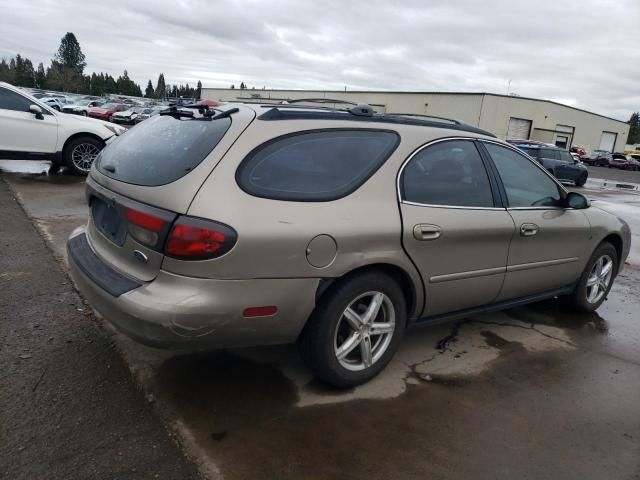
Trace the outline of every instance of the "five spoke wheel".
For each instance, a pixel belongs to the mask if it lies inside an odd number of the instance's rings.
[[[344,311],[337,325],[334,343],[334,351],[337,359],[341,366],[350,371],[358,371],[368,368],[381,358],[389,346],[395,329],[395,312],[393,304],[389,297],[380,291],[369,291],[355,298]]]
[[[587,292],[587,301],[593,304],[597,303],[606,293],[611,283],[613,271],[613,260],[609,255],[605,254],[598,258],[593,266],[586,283]]]

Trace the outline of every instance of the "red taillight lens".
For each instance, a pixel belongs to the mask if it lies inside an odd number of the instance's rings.
[[[229,227],[219,223],[188,217],[180,217],[174,225],[169,235],[165,250],[167,255],[178,258],[192,260],[208,259],[218,257],[229,251],[235,243],[237,237],[235,231]]]
[[[126,208],[126,218],[129,224],[132,224],[145,229],[150,230],[157,233],[161,231],[165,224],[165,222],[163,219],[150,214],[139,211],[131,208]]]

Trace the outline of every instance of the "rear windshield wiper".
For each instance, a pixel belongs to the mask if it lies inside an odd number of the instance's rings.
[[[194,118],[194,113],[190,111],[179,110],[176,106],[171,106],[166,110],[164,110],[159,113],[159,115],[164,116],[171,116],[178,119],[181,118]]]
[[[233,114],[239,112],[239,108],[235,107],[228,110],[216,113],[216,110],[209,110],[204,113],[203,116],[208,119],[213,120],[230,117]]]

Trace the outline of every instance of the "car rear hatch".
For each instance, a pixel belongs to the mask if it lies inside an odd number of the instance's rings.
[[[174,116],[158,115],[139,125],[117,138],[101,152],[87,180],[87,198],[90,208],[90,217],[87,229],[88,240],[96,255],[121,273],[140,281],[152,281],[157,274],[164,258],[165,243],[176,219],[183,219],[195,194],[233,143],[254,118],[254,111],[248,108],[233,108],[211,113],[210,118],[196,114],[194,118],[185,118],[179,113]]]

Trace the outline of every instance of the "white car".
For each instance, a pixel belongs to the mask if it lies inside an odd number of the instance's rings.
[[[21,90],[4,82],[0,82],[0,159],[48,160],[52,161],[52,170],[63,164],[76,173],[87,175],[94,160],[110,138],[126,132],[125,128],[99,120],[61,113]]]
[[[94,100],[65,105],[63,106],[62,111],[65,113],[87,116],[88,109],[92,107],[97,107],[101,106],[105,102],[101,100]]]

